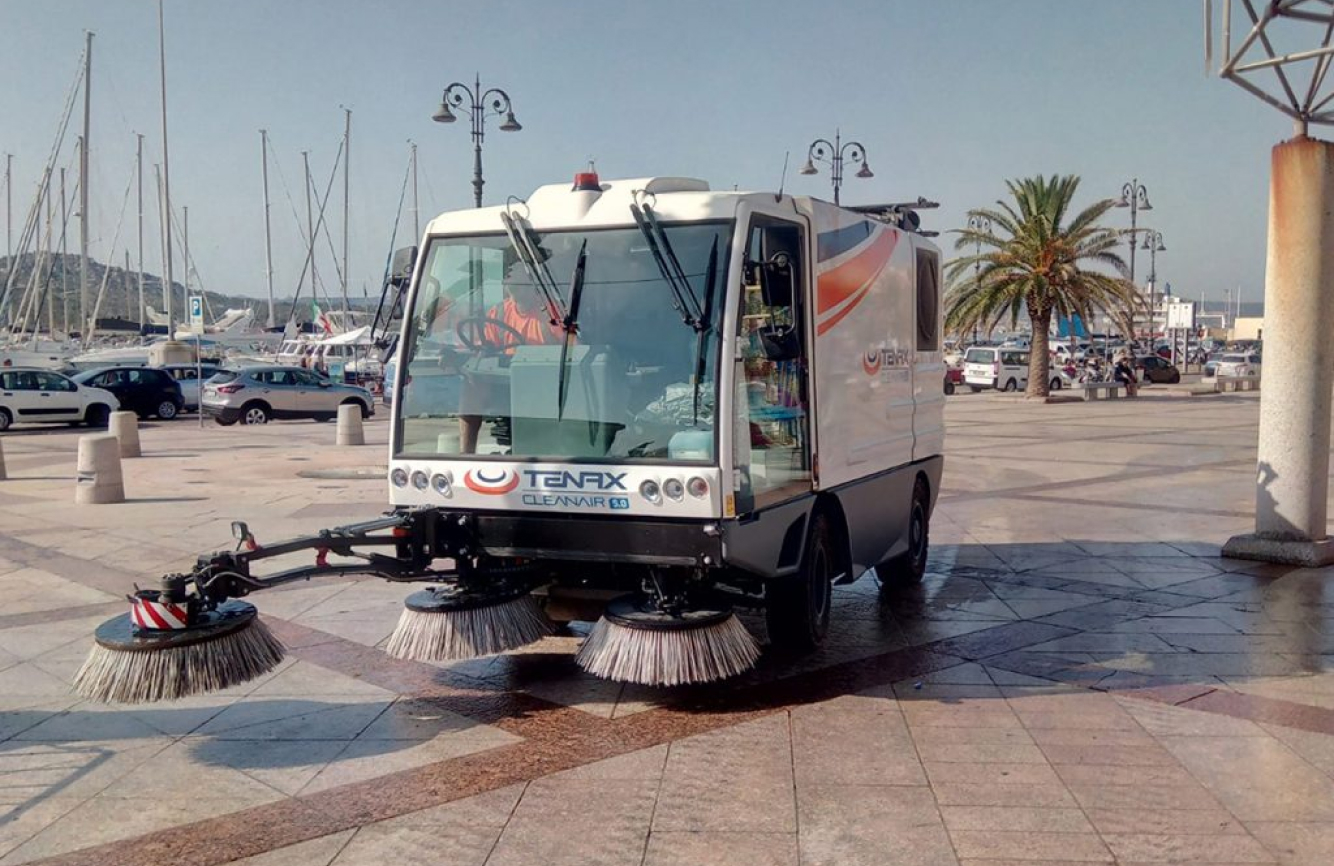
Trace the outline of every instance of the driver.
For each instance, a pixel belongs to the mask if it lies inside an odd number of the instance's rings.
[[[489,309],[487,319],[505,324],[505,328],[489,323],[484,330],[484,341],[490,346],[504,349],[506,355],[513,355],[517,345],[539,345],[559,342],[565,333],[558,323],[553,324],[536,288],[530,284],[515,284],[514,279],[524,275],[522,265],[516,261],[510,268],[505,283],[505,300]]]

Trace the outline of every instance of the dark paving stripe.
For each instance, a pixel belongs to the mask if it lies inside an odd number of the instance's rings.
[[[1128,509],[1142,512],[1148,506],[1144,503],[1115,501],[1103,499],[1083,499],[1072,497],[1047,496],[1035,494],[1008,494],[1003,498],[1083,507],[1102,507]],[[1253,516],[1253,512],[1248,512],[1192,507],[1191,514],[1235,518],[1248,518]]]
[[[43,624],[95,616],[111,617],[125,612],[127,608],[125,601],[108,602],[15,614],[0,615],[0,630]]]
[[[1159,466],[1140,470],[1096,476],[1072,481],[1050,482],[1019,487],[945,494],[939,496],[941,502],[965,502],[1001,498],[1014,498],[1019,495],[1041,493],[1051,491],[1065,491],[1076,485],[1080,488],[1138,480],[1151,479],[1215,469],[1255,465],[1253,459],[1240,460],[1227,460],[1176,467]]]
[[[1334,710],[1254,694],[1193,686],[1125,690],[1117,693],[1130,697],[1256,722],[1261,722],[1328,735],[1334,735]]]

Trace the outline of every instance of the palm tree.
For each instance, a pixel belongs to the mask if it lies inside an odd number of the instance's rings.
[[[973,248],[981,252],[952,260],[947,269],[948,289],[946,327],[956,333],[966,333],[978,326],[990,331],[1008,314],[1012,328],[1025,308],[1033,326],[1027,396],[1046,399],[1049,392],[1048,334],[1053,314],[1091,321],[1093,311],[1102,311],[1123,324],[1129,334],[1126,318],[1139,300],[1135,286],[1121,277],[1086,269],[1091,264],[1104,265],[1123,275],[1128,271],[1116,249],[1123,239],[1120,232],[1097,224],[1115,202],[1110,199],[1097,202],[1065,222],[1080,179],[1073,175],[1006,181],[1014,203],[997,201],[998,209],[976,209],[969,214],[991,222],[991,233],[972,228],[959,231],[955,249]]]

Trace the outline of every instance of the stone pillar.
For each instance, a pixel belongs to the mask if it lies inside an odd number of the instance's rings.
[[[336,444],[340,446],[359,446],[365,444],[362,414],[362,407],[357,403],[342,404],[338,410],[337,419]]]
[[[132,411],[117,411],[111,413],[109,421],[109,432],[116,437],[119,443],[119,454],[121,458],[134,458],[142,456],[138,428],[138,416]]]
[[[113,434],[105,433],[79,437],[75,500],[76,504],[106,504],[123,502],[125,498],[119,451],[119,442]]]
[[[1231,538],[1222,550],[1225,556],[1307,566],[1334,563],[1334,547],[1326,532],[1331,414],[1331,390],[1334,386],[1334,350],[1330,338],[1334,326],[1334,145],[1301,136],[1275,146],[1272,153],[1264,327],[1264,384],[1260,401],[1255,533]]]

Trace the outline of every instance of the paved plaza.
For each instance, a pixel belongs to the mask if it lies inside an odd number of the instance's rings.
[[[1014,396],[961,394],[948,400],[947,471],[932,527],[932,565],[921,587],[881,589],[870,575],[837,591],[831,640],[814,657],[765,657],[750,676],[712,687],[663,691],[608,683],[582,674],[571,660],[580,635],[558,635],[510,656],[436,665],[393,660],[381,651],[410,588],[370,578],[316,580],[252,597],[290,654],[278,671],[229,692],[133,710],[81,702],[69,690],[97,623],[122,611],[131,586],[190,566],[197,551],[230,546],[229,520],[246,519],[261,542],[373,517],[384,509],[384,412],[368,423],[366,448],[335,448],[333,426],[300,421],[253,429],[197,427],[193,419],[142,425],[143,458],[124,461],[127,504],[73,506],[76,430],[16,430],[2,439],[10,478],[0,488],[0,863],[289,866],[583,864],[908,864],[986,866],[1050,863],[1332,864],[1334,852],[1334,574],[1218,559],[1219,544],[1251,526],[1258,394],[1172,397],[1150,390],[1138,401],[1031,405]],[[763,640],[762,618],[746,619]]]

